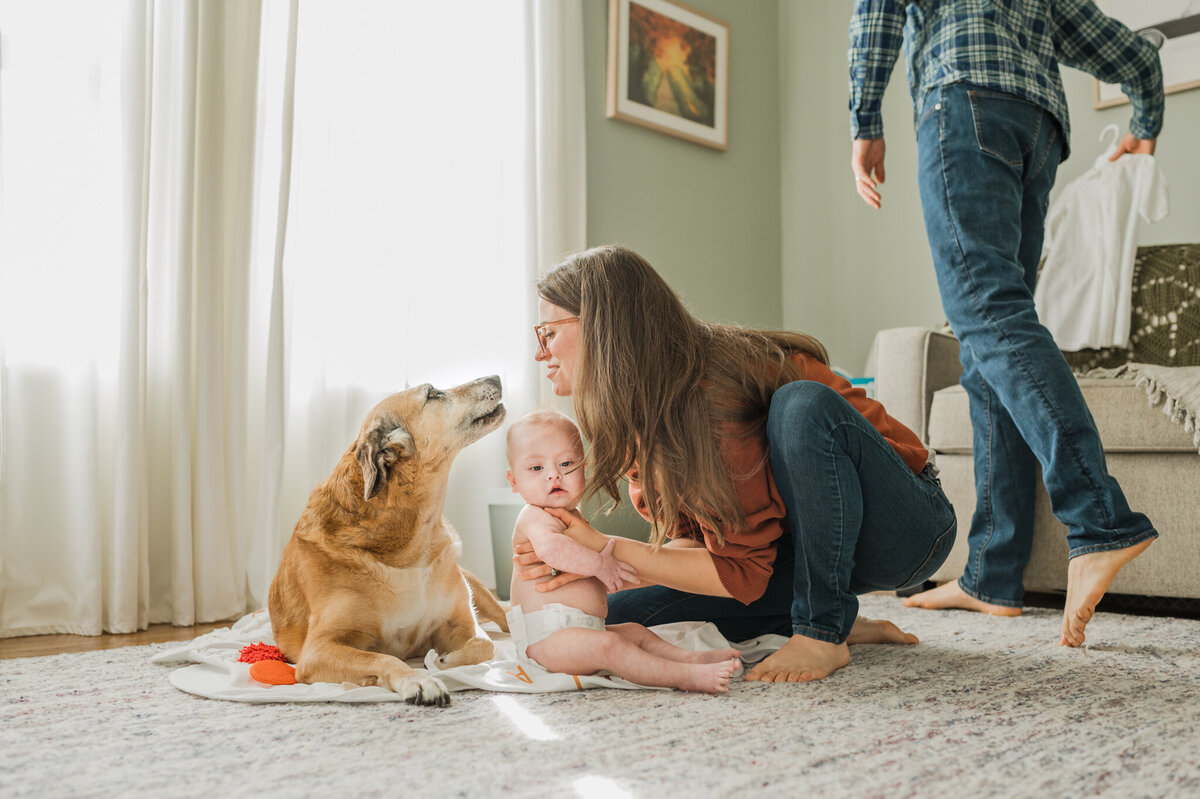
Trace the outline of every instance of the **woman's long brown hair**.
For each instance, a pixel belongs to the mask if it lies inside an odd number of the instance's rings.
[[[734,483],[741,475],[734,475],[720,455],[718,436],[765,437],[765,425],[772,395],[779,386],[802,377],[801,368],[790,356],[803,351],[828,364],[826,349],[811,336],[706,323],[692,316],[675,293],[640,255],[620,246],[602,246],[576,254],[546,273],[537,285],[539,296],[579,317],[579,341],[574,371],[573,402],[580,427],[589,444],[587,498],[603,492],[619,504],[619,480],[637,464],[645,503],[653,516],[651,542],[656,546],[676,531],[684,512],[716,532],[720,544],[726,531],[745,526]]]

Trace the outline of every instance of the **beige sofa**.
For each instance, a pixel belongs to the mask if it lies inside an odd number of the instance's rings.
[[[1109,471],[1119,480],[1132,507],[1147,514],[1160,532],[1160,539],[1141,557],[1121,571],[1110,590],[1114,593],[1154,596],[1200,598],[1200,459],[1192,434],[1148,402],[1146,391],[1127,378],[1083,378],[1079,381],[1104,443]],[[956,579],[962,572],[967,556],[967,538],[975,502],[971,427],[966,393],[956,384],[960,373],[957,341],[951,336],[921,328],[901,328],[881,331],[875,340],[875,393],[891,415],[911,427],[934,452],[944,488],[959,516],[959,534],[953,551],[933,579],[937,581]],[[1038,488],[1033,551],[1024,575],[1026,591],[1065,591],[1067,559],[1066,528],[1054,518],[1044,488]]]
[[[1119,480],[1132,506],[1148,515],[1160,533],[1160,539],[1119,574],[1110,591],[1117,594],[1200,599],[1200,456],[1194,435],[1164,414],[1161,406],[1150,406],[1145,389],[1128,379],[1083,377],[1079,380],[1105,446],[1109,471]],[[877,396],[894,416],[909,425],[933,449],[947,493],[959,515],[959,535],[953,551],[934,579],[940,581],[958,578],[965,564],[969,529],[975,502],[971,432],[967,396],[956,383],[961,373],[955,338],[916,327],[883,331],[877,336],[874,354]],[[1077,374],[1133,362],[1169,367],[1200,367],[1200,243],[1146,246],[1138,249],[1132,284],[1131,341],[1129,347],[1064,353]],[[1033,552],[1024,576],[1027,591],[1065,591],[1067,551],[1065,527],[1054,518],[1044,488],[1038,488]]]

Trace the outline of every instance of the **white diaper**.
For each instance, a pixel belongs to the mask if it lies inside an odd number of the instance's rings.
[[[563,629],[578,628],[605,631],[605,620],[580,610],[557,603],[548,603],[539,610],[528,613],[524,613],[520,605],[513,605],[506,615],[509,625],[511,637],[518,659],[527,665],[540,665],[527,656],[526,648]]]

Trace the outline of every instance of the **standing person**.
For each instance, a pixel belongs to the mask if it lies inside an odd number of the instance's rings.
[[[880,102],[900,47],[905,46],[919,152],[919,188],[945,315],[958,338],[973,427],[977,504],[970,529],[968,562],[961,578],[910,598],[906,604],[930,608],[963,608],[1003,615],[1020,614],[1023,600],[1022,576],[1032,545],[1035,468],[1039,462],[1056,516],[1067,526],[1070,559],[1061,644],[1078,647],[1096,606],[1120,568],[1146,549],[1158,535],[1146,516],[1131,510],[1117,482],[1108,473],[1097,430],[1071,370],[1035,311],[1033,297],[1048,200],[1058,164],[1069,152],[1069,123],[1058,63],[1080,68],[1107,82],[1120,84],[1134,107],[1130,127],[1112,158],[1128,153],[1153,153],[1163,114],[1162,76],[1156,48],[1101,12],[1088,0],[858,0],[850,25],[851,164],[858,194],[869,206],[880,208],[879,186],[884,182],[884,146]]]
[[[551,507],[545,511],[566,524],[565,534],[597,553],[612,545],[615,558],[633,567],[645,587],[622,590],[609,600],[607,624],[636,622],[647,626],[685,620],[711,621],[733,642],[773,633],[790,636],[785,645],[747,673],[747,680],[805,681],[823,678],[849,662],[848,644],[862,642],[917,643],[891,623],[859,618],[856,594],[920,584],[945,560],[956,534],[955,514],[927,463],[927,452],[913,433],[887,415],[882,406],[829,370],[825,349],[812,337],[705,323],[694,317],[644,258],[622,247],[600,247],[577,254],[548,272],[539,283],[538,361],[545,364],[556,395],[572,396],[580,427],[590,446],[588,491],[618,499],[621,478],[630,479],[630,500],[652,526],[650,544],[599,533],[578,514]],[[580,577],[552,572],[526,544],[515,546],[518,580],[549,577],[534,590],[554,590]]]

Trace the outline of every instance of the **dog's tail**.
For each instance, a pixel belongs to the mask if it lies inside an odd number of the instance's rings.
[[[461,569],[462,573],[466,579],[472,593],[474,605],[480,617],[495,622],[504,632],[509,632],[508,624],[503,606],[492,590],[482,584],[478,578],[466,569]]]

